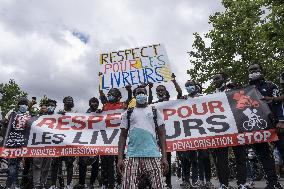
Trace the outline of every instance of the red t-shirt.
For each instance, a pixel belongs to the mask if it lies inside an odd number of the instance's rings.
[[[113,110],[120,109],[124,109],[125,105],[125,103],[123,102],[111,103],[107,102],[109,103],[105,103],[103,106],[103,111]]]

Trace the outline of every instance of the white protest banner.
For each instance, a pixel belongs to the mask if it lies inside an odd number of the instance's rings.
[[[9,133],[13,133],[7,136],[4,143],[4,147],[6,147],[2,152],[2,156],[18,156],[19,153],[26,153],[25,156],[40,157],[47,156],[45,157],[56,156],[78,156],[102,154],[117,154],[117,148],[118,138],[120,131],[121,114],[124,110],[112,110],[100,114],[84,113],[67,113],[64,115],[58,114],[50,115],[46,115],[31,118],[31,127],[26,128],[24,132],[16,127],[11,127]],[[26,140],[21,140],[21,144],[15,143],[13,132],[23,136],[19,137]]]
[[[100,77],[100,90],[107,90],[111,88],[120,88],[124,87],[129,84],[133,86],[140,84],[142,82],[146,83],[149,82],[156,83],[165,82],[171,80],[171,73],[170,66],[167,54],[165,48],[160,44],[156,44],[158,45],[153,45],[140,47],[136,48],[117,51],[108,53],[104,53],[100,55],[100,73],[102,74]]]
[[[249,87],[242,90],[230,91],[223,93],[218,93],[186,100],[179,100],[158,104],[157,107],[163,112],[165,124],[166,124],[167,142],[168,151],[178,151],[213,148],[229,146],[234,146],[248,144],[265,142],[277,140],[277,135],[269,117],[271,112],[268,106],[264,101],[260,100],[262,98],[258,92],[253,87]]]
[[[178,151],[202,149],[241,145],[274,141],[278,139],[276,132],[269,117],[270,111],[268,105],[260,99],[262,98],[254,88],[250,87],[245,89],[220,93],[193,98],[186,100],[179,100],[171,101],[155,104],[155,107],[163,114],[165,124],[167,145],[168,151]],[[24,129],[11,121],[1,154],[2,157],[41,157],[64,156],[79,156],[112,155],[117,154],[118,139],[120,134],[120,121],[122,110],[105,111],[101,114],[73,113],[62,115],[58,114],[38,117],[34,117],[30,119],[31,126]]]

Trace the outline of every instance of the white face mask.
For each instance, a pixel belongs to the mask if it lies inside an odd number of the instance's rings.
[[[53,106],[48,106],[47,109],[48,113],[54,113],[55,107]]]
[[[250,74],[249,75],[249,79],[252,81],[260,79],[262,75],[260,72],[255,72]]]

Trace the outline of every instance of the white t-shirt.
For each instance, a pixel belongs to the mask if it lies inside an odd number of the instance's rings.
[[[127,154],[127,157],[161,157],[160,151],[159,151],[156,138],[156,126],[154,122],[152,107],[150,106],[144,108],[134,108],[130,118],[129,138]],[[127,111],[122,114],[121,128],[128,129]],[[157,125],[160,126],[164,124],[162,115],[157,109]]]

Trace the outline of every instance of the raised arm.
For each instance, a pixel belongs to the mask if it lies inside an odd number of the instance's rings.
[[[100,99],[102,104],[106,104],[108,101],[106,96],[103,91],[104,90],[99,90],[99,95],[100,95],[99,99]],[[101,77],[103,75],[100,71],[99,73],[99,77]]]
[[[125,87],[128,93],[128,97],[126,101],[125,102],[127,105],[127,107],[132,99],[132,91],[131,87],[133,87],[129,84]]]
[[[177,99],[181,99],[182,97],[182,92],[181,88],[177,82],[175,78],[176,78],[175,74],[173,72],[172,74],[171,78],[172,76],[172,81],[175,87],[177,94],[178,92]]]
[[[148,104],[152,104],[153,102],[153,92],[152,94],[153,83],[149,82],[148,84],[149,88],[149,93],[148,100]]]
[[[100,95],[99,99],[100,99],[102,104],[106,104],[108,101],[106,96],[102,90],[99,91]]]

